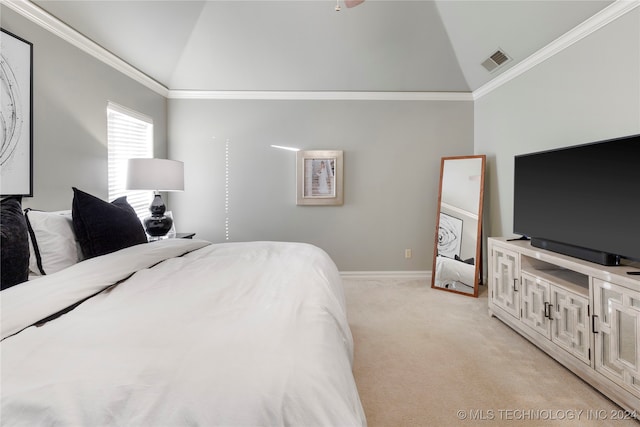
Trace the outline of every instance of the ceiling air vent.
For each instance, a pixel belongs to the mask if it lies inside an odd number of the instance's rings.
[[[505,53],[501,50],[497,50],[497,51],[484,61],[482,64],[487,70],[491,72],[512,59]]]

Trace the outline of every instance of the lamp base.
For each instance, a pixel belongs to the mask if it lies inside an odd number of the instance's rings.
[[[166,235],[171,230],[173,223],[172,217],[164,215],[166,208],[164,203],[160,194],[156,193],[150,207],[151,216],[147,217],[143,220],[144,227],[147,234],[152,237],[161,237]]]
[[[152,237],[160,237],[164,236],[171,230],[173,223],[173,218],[163,215],[152,215],[143,220],[144,227],[147,234]]]

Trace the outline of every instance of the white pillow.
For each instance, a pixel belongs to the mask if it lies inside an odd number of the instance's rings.
[[[71,210],[65,211],[45,212],[26,209],[25,214],[29,231],[30,255],[30,269],[33,274],[40,275],[51,274],[73,265],[82,260],[81,252],[74,234]]]

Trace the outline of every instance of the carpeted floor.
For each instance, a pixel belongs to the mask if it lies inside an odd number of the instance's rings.
[[[622,409],[498,320],[488,316],[486,286],[482,286],[478,299],[432,289],[423,281],[375,281],[344,279],[349,321],[355,342],[354,373],[369,427],[510,425],[525,426],[615,426],[640,425],[627,417]]]

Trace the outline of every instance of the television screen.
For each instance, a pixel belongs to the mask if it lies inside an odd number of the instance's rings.
[[[581,249],[603,253],[640,261],[640,135],[626,137],[554,150],[515,156],[514,194],[514,233],[531,238],[533,245],[555,250],[557,246],[576,250],[564,253],[580,257]]]

